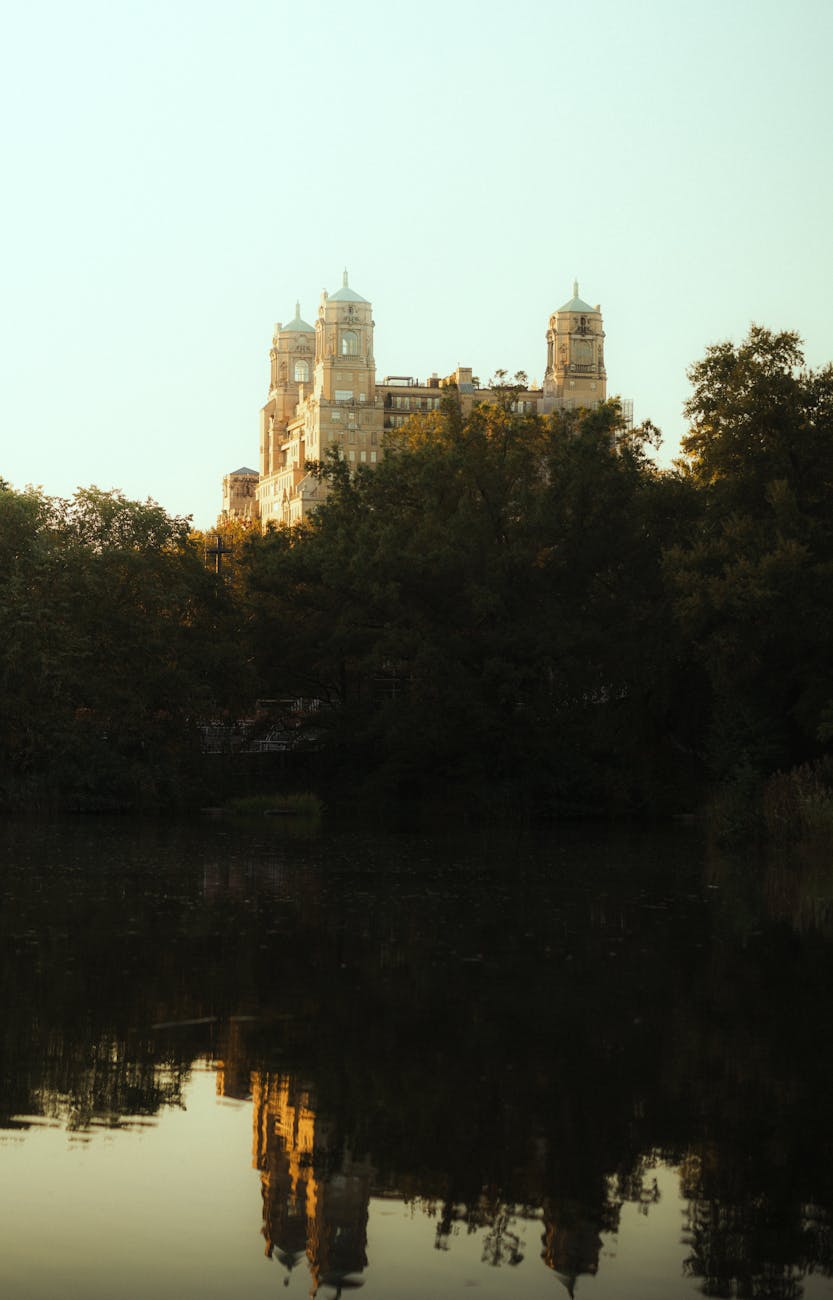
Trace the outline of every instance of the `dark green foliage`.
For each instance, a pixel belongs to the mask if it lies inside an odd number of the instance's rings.
[[[678,478],[658,474],[644,453],[645,430],[626,436],[617,405],[546,420],[512,413],[513,387],[507,386],[494,405],[476,407],[465,421],[451,401],[440,415],[412,421],[376,470],[351,473],[336,459],[321,468],[331,487],[327,503],[302,530],[269,532],[250,552],[251,611],[268,695],[289,689],[333,706],[314,720],[339,774],[370,780],[399,795],[458,788],[493,800],[496,792],[532,808],[590,813],[654,802],[664,784],[675,672],[670,609],[661,581],[662,545],[686,517],[689,489]]]
[[[689,638],[709,684],[708,756],[713,773],[724,780],[747,768],[762,774],[818,756],[830,741],[833,698],[833,368],[806,372],[797,336],[754,327],[743,345],[718,344],[689,372],[695,389],[687,408],[693,427],[683,443],[689,474],[700,502],[701,522],[690,543],[670,550],[666,569],[683,633]]]
[[[762,824],[758,796],[769,774],[828,756],[833,733],[833,369],[805,371],[797,336],[754,328],[742,345],[718,344],[692,369],[691,428],[675,471],[659,472],[647,454],[656,430],[623,428],[618,403],[543,418],[516,412],[525,377],[497,375],[491,401],[464,413],[455,390],[446,391],[442,408],[394,432],[378,467],[352,471],[336,455],[317,468],[330,487],[324,507],[295,530],[238,531],[229,581],[218,581],[203,566],[202,543],[152,502],[138,504],[91,487],[66,503],[0,486],[0,802],[91,807],[178,802],[202,781],[198,724],[217,716],[252,717],[256,699],[279,702],[257,714],[299,743],[281,764],[281,775],[320,788],[329,805],[338,789],[396,799],[462,797],[469,807],[566,815],[691,808],[706,777],[724,783],[726,825]]]
[[[90,808],[177,803],[185,797],[200,754],[199,722],[222,702],[223,680],[238,678],[230,606],[188,540],[188,521],[170,517],[155,503],[137,503],[94,488],[78,492],[71,501],[57,501],[3,487],[0,494],[0,801],[7,806],[38,804]]]
[[[671,806],[697,801],[697,782],[707,776],[726,782],[742,804],[768,773],[824,755],[833,735],[833,370],[805,371],[797,336],[754,327],[742,345],[718,344],[691,371],[690,430],[677,470],[661,474],[647,457],[651,425],[627,435],[614,404],[542,419],[513,413],[518,388],[500,375],[495,401],[464,416],[451,393],[439,415],[415,419],[391,442],[375,475],[334,461],[322,467],[332,489],[326,506],[302,531],[267,535],[251,552],[252,617],[262,672],[331,706],[315,723],[338,775],[369,777],[398,794],[452,787],[564,813]]]

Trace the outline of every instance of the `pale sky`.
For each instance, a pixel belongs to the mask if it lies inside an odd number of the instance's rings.
[[[210,527],[220,507],[222,474],[258,462],[258,411],[266,396],[266,358],[275,319],[289,320],[299,297],[304,318],[314,321],[321,289],[338,289],[346,265],[352,286],[374,304],[377,373],[442,374],[467,364],[485,381],[498,366],[542,380],[548,315],[579,286],[582,297],[603,307],[609,392],[633,398],[636,420],[650,418],[663,429],[668,462],[683,431],[688,368],[713,341],[742,338],[751,322],[801,333],[812,366],[833,359],[832,0],[705,0],[675,4],[649,0],[522,0],[500,7],[486,0],[428,0],[420,5],[324,0],[139,0],[32,0],[6,9],[0,44],[0,101],[4,120],[0,364],[0,477],[62,496],[91,483],[147,497]]]

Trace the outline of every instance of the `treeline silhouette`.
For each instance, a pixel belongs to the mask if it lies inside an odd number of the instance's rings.
[[[298,528],[248,532],[231,523],[218,530],[234,555],[219,578],[205,565],[205,539],[155,505],[88,488],[64,503],[31,491],[0,490],[0,800],[7,805],[146,806],[204,801],[222,788],[231,767],[202,755],[202,725],[254,716],[264,735],[281,733],[290,752],[280,767],[290,781],[298,753],[327,798],[351,792],[396,802],[431,794],[487,809],[520,807],[553,816],[678,811],[694,808],[710,783],[745,795],[772,773],[800,767],[825,784],[833,718],[833,369],[806,370],[798,336],[753,327],[742,345],[716,344],[691,370],[690,429],[675,469],[659,470],[650,456],[659,436],[651,424],[626,429],[617,403],[544,417],[518,413],[513,383],[497,383],[494,400],[464,416],[452,389],[439,412],[415,416],[391,437],[375,470],[333,458],[316,467],[329,483],[327,503]]]

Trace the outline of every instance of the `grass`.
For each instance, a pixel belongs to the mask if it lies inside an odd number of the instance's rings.
[[[234,814],[249,815],[289,815],[297,817],[318,818],[322,815],[324,808],[323,801],[313,792],[297,792],[256,795],[231,799],[225,806],[228,811]]]
[[[793,839],[820,833],[829,835],[833,829],[833,783],[829,760],[803,765],[786,772],[779,772],[769,778],[764,787],[763,796],[763,815],[767,831],[775,837]]]
[[[715,791],[706,808],[706,825],[717,843],[729,845],[764,839],[779,842],[797,842],[819,837],[829,840],[833,833],[833,761],[828,758],[775,773],[767,778],[761,777],[749,767],[738,768],[731,778]]]

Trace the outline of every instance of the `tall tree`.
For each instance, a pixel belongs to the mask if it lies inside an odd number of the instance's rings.
[[[708,674],[713,696],[710,749],[715,774],[723,777],[745,767],[763,772],[819,754],[833,735],[833,478],[833,366],[815,372],[805,368],[799,337],[754,326],[740,347],[725,342],[709,348],[704,359],[689,370],[694,390],[686,409],[692,424],[683,444],[684,464],[702,502],[702,523],[692,544],[669,553],[667,572],[674,589],[680,623]]]
[[[578,809],[643,799],[659,773],[639,746],[668,734],[670,613],[661,582],[661,545],[678,523],[685,483],[658,474],[645,454],[646,430],[627,435],[617,404],[551,419],[516,412],[511,382],[492,403],[478,406],[464,420],[452,396],[440,413],[415,418],[389,441],[378,469],[352,473],[336,458],[321,468],[330,485],[328,502],[298,531],[272,531],[251,547],[252,614],[262,670],[276,693],[290,685],[333,706],[315,725],[319,741],[329,721],[332,751],[348,770],[369,772],[399,791],[452,782],[472,789],[499,786],[517,796]]]

